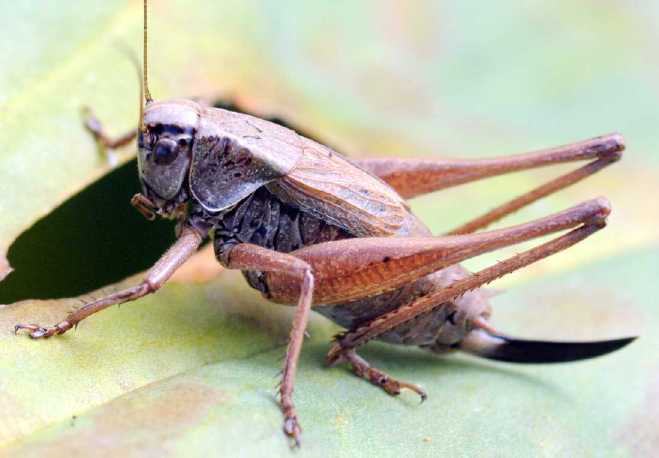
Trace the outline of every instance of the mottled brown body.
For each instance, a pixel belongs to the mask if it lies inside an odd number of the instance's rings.
[[[279,392],[285,433],[298,444],[301,431],[292,397],[297,366],[310,310],[315,310],[347,329],[333,342],[327,357],[328,365],[346,361],[357,374],[393,395],[407,388],[425,398],[425,392],[414,384],[398,381],[370,365],[356,353],[356,348],[373,339],[395,344],[416,345],[439,353],[457,349],[487,358],[518,362],[554,362],[581,359],[603,354],[629,343],[631,339],[578,343],[536,342],[504,337],[489,324],[490,308],[483,286],[500,277],[574,245],[604,227],[610,208],[605,198],[593,199],[538,220],[502,229],[474,233],[503,216],[582,179],[618,160],[623,147],[622,138],[615,134],[539,152],[482,161],[407,161],[373,160],[355,164],[329,148],[284,127],[251,116],[209,107],[185,99],[147,104],[138,138],[138,166],[144,194],[134,196],[133,204],[148,218],[158,215],[179,220],[179,239],[149,272],[141,284],[88,303],[56,325],[45,328],[35,324],[17,325],[16,329],[27,329],[35,339],[64,333],[85,318],[113,304],[134,300],[159,289],[182,263],[192,255],[206,237],[213,237],[217,259],[228,268],[242,270],[250,285],[274,302],[296,305]],[[590,163],[541,186],[452,231],[450,236],[434,236],[409,209],[402,195],[409,196],[469,180],[548,164],[592,158]],[[472,275],[458,263],[483,253],[560,231],[568,233]],[[108,147],[116,144],[100,131],[99,122],[88,122],[87,127]]]
[[[192,216],[213,224],[214,245],[218,259],[226,264],[225,251],[235,244],[249,243],[286,253],[294,252],[304,247],[326,242],[359,237],[344,229],[328,223],[282,200],[276,193],[281,189],[277,185],[262,187],[234,208],[222,214],[212,215],[202,213]],[[414,345],[444,349],[460,341],[468,329],[469,318],[489,317],[490,308],[485,294],[480,291],[471,291],[453,301],[379,336],[378,340],[397,344]],[[470,274],[459,265],[453,265],[394,290],[347,302],[328,305],[316,304],[313,309],[347,329],[353,329],[387,312],[394,310],[435,289],[443,288]],[[270,300],[293,305],[296,300],[270,294],[272,289],[277,290],[278,283],[268,279],[267,273],[256,271],[243,271],[244,275],[251,286],[260,291]],[[430,236],[430,232],[412,213],[408,212],[409,223],[401,225],[406,229],[399,236]]]

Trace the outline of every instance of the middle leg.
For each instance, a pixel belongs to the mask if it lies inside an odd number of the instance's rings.
[[[284,416],[283,432],[293,440],[294,445],[299,446],[301,430],[293,400],[293,395],[296,371],[311,307],[314,291],[314,275],[310,265],[304,261],[292,255],[271,250],[255,245],[247,243],[227,243],[216,245],[216,255],[221,264],[231,269],[248,270],[267,272],[283,272],[289,276],[289,281],[296,284],[298,292],[297,305],[290,333],[288,343],[279,391],[280,399],[280,407]]]

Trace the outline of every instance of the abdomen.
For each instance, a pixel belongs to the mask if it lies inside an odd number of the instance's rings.
[[[327,223],[284,202],[263,187],[258,190],[234,209],[224,215],[215,227],[215,249],[217,254],[221,245],[228,243],[251,243],[280,252],[287,253],[307,246],[330,241],[355,237],[344,229]],[[242,271],[250,286],[268,295],[268,289],[262,273],[257,271]]]
[[[235,208],[225,214],[215,226],[215,252],[225,243],[250,243],[281,252],[288,253],[304,247],[325,242],[357,237],[346,230],[328,223],[282,201],[264,186]],[[351,329],[406,304],[438,287],[443,287],[469,274],[466,270],[456,265],[426,276],[412,283],[392,291],[344,303],[325,306],[315,306],[314,310],[343,327]],[[440,330],[450,322],[447,307],[440,307],[383,335],[379,339],[393,343],[419,345],[429,345],[435,341]],[[403,230],[406,236],[428,236],[431,232],[411,212]],[[250,286],[269,296],[268,286],[262,271],[242,271]],[[469,300],[469,293],[464,300]]]

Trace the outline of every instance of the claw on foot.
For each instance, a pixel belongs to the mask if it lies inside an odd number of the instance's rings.
[[[366,368],[364,372],[362,368],[357,368],[353,367],[354,372],[359,376],[369,381],[373,384],[382,388],[384,391],[393,396],[398,396],[404,388],[405,389],[409,390],[420,396],[420,401],[423,402],[427,399],[427,393],[422,388],[415,384],[399,381],[379,370],[371,367]]]
[[[34,324],[19,324],[15,325],[14,329],[14,333],[17,334],[22,330],[28,331],[28,335],[33,339],[46,338],[56,335],[62,334],[73,327],[68,321],[64,321],[54,326],[44,327]]]
[[[96,137],[102,130],[102,126],[100,122],[91,109],[87,106],[83,106],[81,109],[81,115],[82,113],[84,127],[91,133]]]
[[[285,416],[284,420],[283,429],[284,433],[291,439],[291,447],[300,447],[300,438],[302,430],[297,419],[296,415],[290,414]]]
[[[415,384],[404,382],[394,381],[398,384],[399,388],[399,392],[400,394],[400,389],[406,389],[415,392],[420,398],[420,402],[423,403],[427,398],[427,394],[422,388]]]

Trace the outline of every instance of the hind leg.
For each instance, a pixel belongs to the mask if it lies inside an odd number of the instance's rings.
[[[565,174],[499,206],[479,217],[451,231],[446,235],[468,234],[488,226],[494,222],[542,198],[566,188],[597,172],[620,159],[625,146],[622,136],[618,134],[611,134],[591,139],[541,151],[489,159],[471,160],[431,159],[369,159],[355,161],[362,167],[386,181],[403,197],[407,198],[486,178],[508,173],[575,161],[592,160],[591,162],[569,173]]]
[[[527,223],[497,230],[460,236],[438,237],[378,237],[347,239],[308,246],[289,253],[312,266],[317,282],[314,292],[314,304],[324,306],[344,303],[395,290],[427,275],[481,254],[550,234],[566,230],[606,218],[610,210],[607,200],[601,198],[587,201],[556,214]],[[281,303],[294,303],[299,295],[299,283],[286,272],[266,272],[264,276],[270,300]]]
[[[583,240],[604,227],[605,222],[603,217],[587,221],[579,227],[557,238],[484,269],[456,282],[445,288],[439,289],[415,300],[409,304],[398,308],[374,319],[367,323],[349,331],[338,337],[329,352],[327,360],[329,364],[341,359],[346,351],[352,350],[371,340],[445,304],[454,301],[468,292],[479,288],[505,275],[566,249]]]
[[[381,388],[390,395],[395,396],[399,395],[404,388],[414,392],[420,396],[422,403],[427,398],[427,394],[422,388],[417,385],[410,383],[396,380],[384,372],[378,369],[373,367],[353,350],[348,350],[343,352],[340,359],[333,361],[333,364],[343,362],[347,362],[351,367],[355,375],[368,381],[374,385]]]

